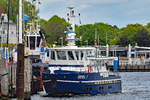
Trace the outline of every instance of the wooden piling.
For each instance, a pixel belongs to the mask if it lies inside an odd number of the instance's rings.
[[[18,54],[17,59],[17,68],[16,79],[17,85],[16,83],[16,88],[17,100],[24,100],[24,45],[23,44],[19,44],[17,45],[18,51],[17,56]]]
[[[31,86],[32,72],[32,68],[31,61],[29,57],[25,57],[24,61],[25,60],[24,74],[24,81],[25,79],[24,84],[24,100],[31,100]]]
[[[0,78],[1,90],[1,94],[4,98],[5,96],[5,99],[8,99],[9,95],[8,88],[9,90],[8,83],[8,67],[5,59],[3,57],[0,61]]]

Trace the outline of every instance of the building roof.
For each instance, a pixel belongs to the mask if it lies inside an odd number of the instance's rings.
[[[1,14],[4,13],[5,13],[5,11],[1,4],[0,5],[0,16],[1,18]]]

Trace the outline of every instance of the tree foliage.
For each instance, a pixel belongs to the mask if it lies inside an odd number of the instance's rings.
[[[101,45],[105,45],[107,41],[108,44],[114,44],[114,42],[113,42],[116,37],[116,36],[119,31],[119,30],[116,26],[114,27],[110,25],[102,23],[96,23],[94,24],[90,24],[79,26],[79,30],[77,31],[79,31],[79,35],[83,36],[82,37],[82,39],[81,44],[84,45],[86,44],[85,41],[88,41],[89,46],[90,45],[94,45],[94,43],[95,39],[100,42],[98,43]]]
[[[10,0],[10,14],[9,12],[10,16],[10,19],[15,22],[17,21],[17,16],[19,13],[19,0]],[[24,13],[29,14],[27,15],[31,16],[31,9],[33,8],[31,4],[29,3],[31,2],[24,1]],[[3,7],[5,11],[5,13],[8,13],[8,0],[0,0],[0,3]]]
[[[122,36],[118,42],[117,40],[117,45],[122,46],[127,46],[130,42],[130,40],[128,40],[128,36],[125,34],[123,35]]]
[[[43,29],[44,30],[46,34],[44,35],[46,35],[46,39],[48,43],[53,44],[57,42],[57,44],[62,44],[60,43],[60,39],[62,36],[64,40],[65,39],[65,35],[64,32],[66,28],[66,26],[67,24],[63,18],[59,18],[59,17],[55,15],[56,16],[54,16],[49,20],[46,22],[45,20],[41,20],[41,29]]]
[[[138,46],[150,46],[150,34],[147,33],[149,32],[145,29],[142,29],[140,30],[135,34],[133,40],[136,41],[134,42],[138,44]]]
[[[115,24],[114,26],[100,22],[99,23],[82,25],[80,26],[76,25],[76,32],[77,36],[75,37],[79,38],[82,37],[82,40],[77,42],[77,45],[86,45],[88,41],[88,45],[94,45],[95,39],[99,42],[99,45],[106,45],[107,42],[110,45],[114,45],[127,46],[129,43],[133,45],[136,43],[140,46],[150,46],[149,43],[150,45],[150,23],[144,26],[140,24],[128,24],[126,27],[122,28],[118,28]],[[55,15],[47,21],[43,19],[40,20],[40,24],[42,33],[46,33],[45,34],[46,39],[49,44],[54,44],[52,43],[57,42],[57,44],[60,44],[60,39],[62,36],[64,40],[65,38],[65,36],[64,31],[66,30],[66,26],[69,25],[65,20],[65,19],[59,17]],[[19,0],[10,0],[10,19],[16,22],[18,11],[19,13]],[[36,8],[29,3],[30,2],[25,1],[24,4],[24,12],[33,18],[34,16],[31,15],[31,9],[35,9]],[[8,0],[0,0],[1,5],[2,5],[5,10],[6,13],[8,13]],[[35,12],[38,13],[38,11]]]
[[[150,46],[150,41],[149,37],[150,31],[150,26],[149,22],[148,24],[144,26],[140,24],[130,24],[125,27],[120,29],[116,25],[112,26],[108,24],[102,23],[97,23],[93,24],[89,24],[78,26],[79,25],[74,26],[76,27],[76,37],[78,38],[82,37],[82,40],[75,43],[78,45],[87,45],[87,41],[88,43],[88,45],[94,45],[95,39],[99,42],[99,45],[106,45],[107,42],[109,45],[113,45],[128,46],[128,44],[136,45],[134,44],[136,43],[140,46]],[[64,31],[66,30],[66,25],[68,25],[68,23],[63,19],[55,15],[49,20],[48,21],[41,19],[41,30],[43,30],[46,34],[46,38],[48,43],[53,44],[56,40],[59,45],[60,43],[60,37],[66,38],[65,37]]]

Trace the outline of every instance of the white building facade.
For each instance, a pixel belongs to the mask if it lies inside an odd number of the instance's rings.
[[[1,38],[0,42],[5,43],[7,43],[7,39],[8,27],[8,21],[7,14],[2,13],[0,17],[0,40]],[[14,22],[10,21],[9,22],[9,34],[8,43],[17,43],[18,39],[17,37],[16,24]]]

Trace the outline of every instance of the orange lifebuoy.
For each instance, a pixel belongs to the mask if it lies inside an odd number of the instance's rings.
[[[88,72],[92,72],[92,66],[88,66]]]

